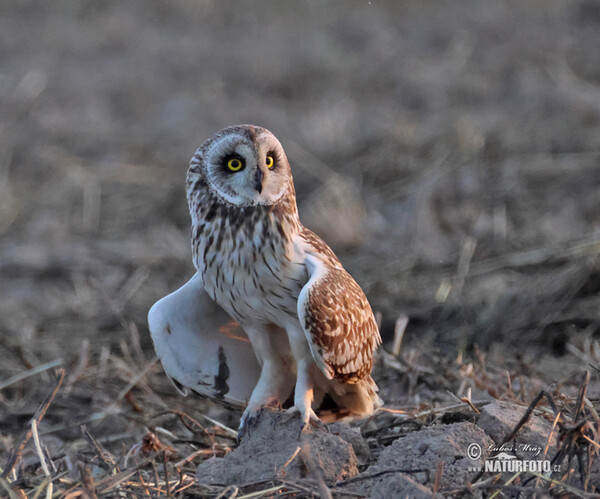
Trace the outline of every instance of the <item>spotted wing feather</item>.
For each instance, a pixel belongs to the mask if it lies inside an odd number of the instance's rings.
[[[309,244],[305,262],[309,275],[309,280],[301,292],[298,301],[298,315],[302,326],[309,341],[314,359],[325,375],[330,379],[334,378],[342,383],[356,383],[370,375],[374,350],[382,342],[372,310],[362,289],[343,268],[331,250],[320,240],[316,241],[314,234],[310,233],[312,237],[303,239]],[[328,251],[314,247],[318,244],[323,245]],[[319,252],[311,252],[315,248]]]

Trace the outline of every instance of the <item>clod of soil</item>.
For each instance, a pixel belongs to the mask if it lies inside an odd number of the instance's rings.
[[[399,438],[381,452],[379,460],[367,469],[364,475],[371,475],[387,470],[405,470],[412,481],[430,487],[434,484],[436,471],[440,462],[444,462],[440,484],[442,489],[450,489],[464,486],[475,474],[471,469],[481,466],[487,454],[487,450],[494,442],[480,428],[469,422],[435,426],[408,434]],[[369,494],[373,497],[399,497],[394,493],[406,481],[398,477],[400,473],[391,473],[362,482],[360,493]],[[482,451],[481,457],[475,460],[470,459],[466,454],[470,444],[478,444]],[[431,497],[431,489],[428,496]]]
[[[291,416],[282,411],[263,409],[249,429],[237,448],[222,458],[212,458],[200,464],[197,470],[198,482],[208,484],[238,485],[271,478],[285,478],[298,479],[310,476],[320,476],[327,485],[358,475],[357,460],[354,445],[362,459],[368,459],[368,449],[358,430],[339,424],[324,426],[310,426],[300,435],[300,419],[296,416]]]
[[[477,423],[498,445],[502,443],[503,439],[513,430],[526,411],[525,407],[502,401],[495,400],[484,407]],[[532,457],[531,450],[536,448],[542,450],[546,447],[552,428],[552,423],[532,413],[529,420],[520,430],[515,437],[514,442],[505,444],[514,446],[517,453],[521,452],[526,456]],[[550,438],[549,455],[554,455],[556,451],[556,433]]]

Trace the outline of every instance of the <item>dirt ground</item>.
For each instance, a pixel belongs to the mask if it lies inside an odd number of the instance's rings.
[[[404,413],[382,413],[360,426],[373,462],[410,431],[473,420],[487,402],[496,398],[526,407],[544,389],[562,409],[561,441],[575,442],[565,452],[576,471],[536,482],[536,490],[555,495],[592,493],[600,475],[592,465],[598,425],[600,343],[600,6],[594,0],[462,1],[244,2],[216,1],[46,1],[0,2],[0,477],[0,496],[41,493],[51,481],[55,493],[110,497],[119,488],[128,496],[180,494],[233,497],[233,489],[200,486],[194,480],[196,466],[210,457],[221,457],[236,448],[234,433],[240,415],[198,398],[180,398],[157,363],[145,320],[153,302],[182,285],[192,274],[184,180],[189,159],[200,142],[228,124],[255,123],[277,134],[289,157],[298,191],[300,218],[332,246],[380,315],[384,343],[374,373],[387,407]],[[237,495],[342,496],[336,485],[263,480],[236,486]],[[58,366],[67,372],[39,425],[39,449],[29,440],[11,472],[10,457],[29,429],[32,417],[55,386]],[[461,485],[436,481],[434,468],[426,485],[431,493],[470,495],[474,484],[491,476],[468,476]],[[509,497],[533,485],[501,475],[475,491],[485,497],[500,489]],[[399,353],[392,350],[404,316],[409,318]],[[545,397],[539,407],[551,424],[555,414]],[[585,396],[578,396],[585,370],[592,372]],[[586,466],[577,467],[577,452],[585,457]],[[364,472],[370,462],[357,463],[357,472]],[[376,493],[358,488],[355,495]]]

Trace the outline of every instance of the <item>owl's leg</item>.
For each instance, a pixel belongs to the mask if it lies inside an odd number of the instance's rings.
[[[297,376],[294,395],[294,406],[288,411],[293,412],[299,412],[301,417],[301,431],[305,429],[308,424],[309,420],[320,421],[312,407],[314,397],[313,388],[313,375],[312,371],[315,363],[311,359],[302,359],[297,362]]]
[[[292,413],[299,412],[301,419],[301,432],[305,429],[310,420],[320,421],[312,407],[314,396],[313,388],[315,364],[307,341],[304,332],[295,328],[288,328],[288,336],[292,353],[296,361],[297,368],[295,389],[294,394],[294,406],[288,410]]]
[[[238,434],[239,440],[244,435],[249,425],[254,419],[261,408],[267,406],[281,406],[291,393],[293,385],[292,361],[289,357],[289,346],[285,333],[280,330],[270,330],[266,328],[256,328],[244,327],[261,367],[261,373],[258,381],[252,393],[241,419]]]

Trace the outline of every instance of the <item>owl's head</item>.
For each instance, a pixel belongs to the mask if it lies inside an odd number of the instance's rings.
[[[211,192],[226,202],[237,206],[272,205],[278,201],[293,188],[291,173],[287,158],[279,141],[269,130],[253,125],[240,125],[223,129],[205,142],[196,152],[192,159],[188,173],[188,183],[192,184],[195,176],[203,176]]]

